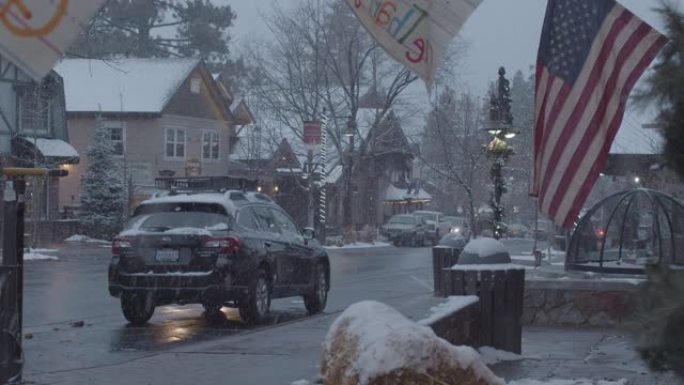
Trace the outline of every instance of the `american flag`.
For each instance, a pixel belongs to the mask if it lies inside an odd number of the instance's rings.
[[[628,95],[636,82],[666,42],[666,38],[614,0],[549,0],[543,27],[536,70],[536,83],[533,181],[530,194],[539,198],[540,211],[562,227],[569,227],[574,222],[594,183],[605,164],[611,144],[621,124]]]

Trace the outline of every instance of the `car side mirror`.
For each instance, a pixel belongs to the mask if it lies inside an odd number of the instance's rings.
[[[305,240],[309,241],[314,239],[315,237],[315,231],[313,228],[307,227],[302,230],[302,233]]]

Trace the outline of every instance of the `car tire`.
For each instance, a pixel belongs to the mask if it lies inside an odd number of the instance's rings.
[[[255,278],[248,288],[248,292],[246,300],[240,304],[239,309],[240,316],[245,323],[252,325],[262,323],[269,316],[271,301],[271,292],[266,273],[262,270],[260,270]]]
[[[401,243],[398,237],[393,240],[393,245],[396,247],[401,247]]]
[[[315,269],[314,282],[313,288],[311,292],[303,296],[304,303],[307,311],[310,315],[317,314],[323,311],[326,307],[329,287],[329,273],[323,264],[317,264]]]
[[[414,233],[411,237],[409,242],[409,246],[412,247],[417,247],[417,235]]]
[[[148,322],[154,314],[155,309],[155,305],[151,296],[151,295],[139,293],[126,293],[121,296],[121,306],[124,317],[133,325],[142,325]]]

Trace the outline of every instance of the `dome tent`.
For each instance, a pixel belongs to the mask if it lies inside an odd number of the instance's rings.
[[[589,210],[578,222],[571,239],[566,259],[566,269],[625,274],[643,274],[645,265],[652,264],[684,265],[684,206],[667,194],[651,189],[639,188],[624,191],[605,198]]]

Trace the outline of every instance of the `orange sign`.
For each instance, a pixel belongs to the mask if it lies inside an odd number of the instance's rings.
[[[53,32],[59,25],[66,14],[69,0],[60,0],[54,10],[54,13],[46,20],[42,21],[38,21],[38,25],[33,25],[35,19],[30,7],[25,4],[24,0],[8,0],[0,9],[0,23],[11,33],[19,37],[41,37],[46,36]]]

